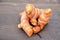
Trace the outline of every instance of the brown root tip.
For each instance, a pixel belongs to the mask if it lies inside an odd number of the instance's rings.
[[[27,34],[30,38],[32,36],[33,32],[32,28],[31,30],[30,28],[27,32]]]
[[[29,14],[33,11],[33,7],[35,7],[31,4],[27,4],[25,8],[26,13]]]
[[[49,8],[50,9],[46,9],[45,12],[47,14],[51,13],[52,10]]]
[[[18,28],[22,28],[21,24],[18,24]]]

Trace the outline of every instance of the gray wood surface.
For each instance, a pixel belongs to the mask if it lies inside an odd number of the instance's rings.
[[[11,3],[4,2],[0,3],[0,40],[60,40],[60,4],[42,4],[36,3],[38,4],[34,3],[31,4],[34,4],[36,7],[45,9],[46,8],[51,8],[52,9],[52,13],[51,18],[48,24],[44,29],[43,31],[39,32],[39,34],[40,34],[42,38],[38,38],[40,37],[37,35],[31,35],[33,36],[29,38],[25,33],[23,30],[17,28],[17,24],[19,23],[19,13],[23,11],[24,10],[24,6],[28,3]]]

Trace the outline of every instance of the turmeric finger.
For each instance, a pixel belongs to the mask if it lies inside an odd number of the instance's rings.
[[[50,18],[51,14],[51,9],[47,9],[45,10],[41,9],[40,11],[41,13],[38,19],[38,25],[40,25],[41,31],[43,29],[48,22]]]
[[[30,21],[32,25],[36,26],[37,24],[37,20],[35,19],[31,19]]]
[[[21,18],[21,24],[22,28],[29,37],[31,37],[33,33],[33,31],[32,27],[29,23],[29,19],[26,14],[27,13],[23,12]],[[20,23],[18,26],[19,28]]]
[[[24,27],[23,28],[23,29],[29,37],[31,37],[33,33],[33,28],[32,30],[31,26],[27,26],[29,27],[26,26]]]
[[[31,21],[32,25],[36,26],[37,24],[37,20],[39,12],[39,9],[37,8],[35,8],[34,12],[34,16],[32,17],[30,23]]]
[[[34,28],[33,26],[33,30],[35,34],[39,32],[41,31],[39,30],[41,30],[39,26],[35,26]]]

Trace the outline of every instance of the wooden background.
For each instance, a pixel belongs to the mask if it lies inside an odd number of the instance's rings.
[[[58,0],[0,0],[0,40],[60,40],[60,1]],[[39,32],[39,34],[40,34],[42,38],[40,38],[37,34],[35,35],[31,35],[33,36],[29,38],[25,33],[25,32],[20,29],[17,28],[17,24],[19,23],[19,13],[23,11],[26,4],[28,4],[29,3],[36,5],[34,6],[36,7],[46,9],[47,8],[51,8],[52,9],[52,13],[51,18],[48,24],[44,29],[43,31]]]

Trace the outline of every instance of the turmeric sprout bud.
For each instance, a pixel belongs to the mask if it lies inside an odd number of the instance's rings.
[[[27,4],[25,8],[25,10],[27,14],[31,14],[31,13],[33,10],[33,5],[31,4]]]
[[[51,13],[51,9],[46,9],[45,12],[45,14],[47,14]]]

